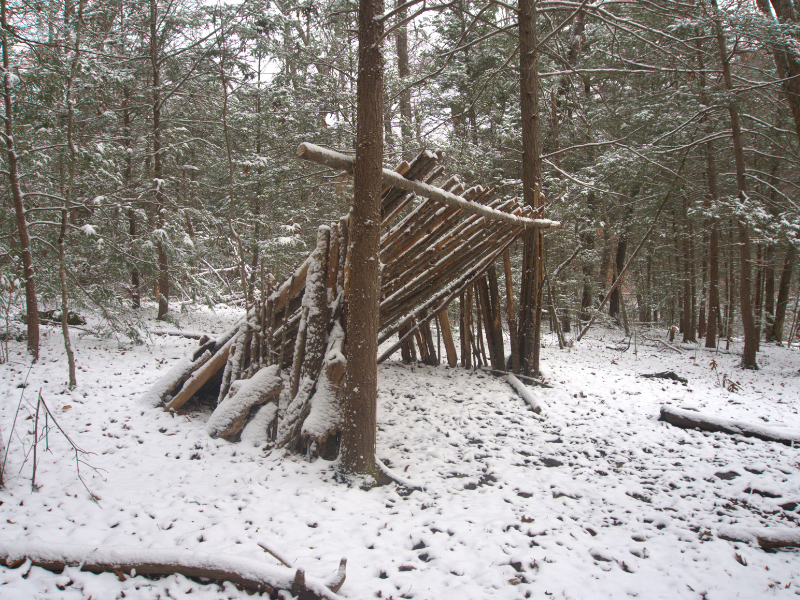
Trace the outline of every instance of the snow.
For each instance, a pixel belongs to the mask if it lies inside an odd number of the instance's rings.
[[[206,424],[206,429],[209,434],[214,437],[227,430],[238,417],[254,406],[262,403],[271,395],[276,395],[283,386],[277,364],[261,369],[249,379],[235,381],[231,385],[230,391],[213,413]]]
[[[621,334],[597,328],[570,349],[560,350],[552,336],[543,335],[542,366],[551,389],[531,389],[547,406],[542,420],[505,380],[484,371],[403,365],[390,359],[379,370],[378,456],[394,474],[420,490],[389,485],[366,491],[339,483],[332,464],[254,445],[245,431],[239,445],[208,437],[204,425],[211,411],[190,405],[172,414],[139,402],[143,392],[198,346],[196,340],[158,335],[151,346],[132,346],[78,332],[73,339],[78,361],[78,389],[66,390],[66,361],[58,326],[43,327],[41,360],[28,371],[24,342],[10,342],[11,361],[0,366],[0,430],[9,447],[5,489],[0,490],[0,536],[3,546],[57,544],[74,553],[82,546],[117,552],[203,553],[289,572],[258,546],[264,542],[312,578],[328,580],[347,556],[347,578],[339,593],[344,598],[491,599],[545,598],[752,599],[793,596],[800,579],[797,549],[765,553],[754,540],[765,535],[796,535],[800,496],[799,449],[754,438],[678,428],[658,420],[661,405],[694,407],[704,414],[777,429],[800,430],[800,351],[763,343],[757,372],[740,370],[740,356],[699,352],[678,354],[661,347],[633,343],[627,353],[607,348]],[[166,598],[196,600],[251,597],[231,584],[204,583],[178,575],[155,579],[137,576],[121,581],[113,574],[94,575],[69,566],[61,575],[27,565],[14,569],[0,567],[0,598]],[[74,454],[59,432],[49,431],[49,452],[40,452],[36,478],[39,490],[31,493],[29,448],[38,389],[76,445],[95,454],[82,457],[98,472],[82,465],[81,473],[98,503],[93,502],[76,475]],[[242,316],[232,309],[219,307],[175,315],[183,329],[221,335]],[[688,385],[638,376],[667,369],[688,379]],[[719,384],[725,374],[739,385],[734,393]],[[10,430],[21,394],[24,405],[13,434]]]

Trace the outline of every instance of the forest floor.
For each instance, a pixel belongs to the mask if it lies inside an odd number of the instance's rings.
[[[257,545],[263,541],[312,576],[325,579],[335,572],[341,557],[347,557],[347,579],[339,594],[347,598],[487,599],[548,598],[659,598],[752,599],[800,595],[800,558],[795,550],[767,553],[755,545],[725,541],[716,535],[723,526],[796,528],[800,501],[800,449],[744,437],[680,429],[657,420],[661,404],[695,408],[709,414],[800,431],[800,350],[764,345],[758,372],[740,370],[738,355],[696,350],[677,353],[658,345],[615,349],[622,333],[600,328],[570,349],[560,350],[548,336],[541,364],[552,389],[530,388],[547,407],[538,417],[505,381],[482,371],[385,363],[379,370],[378,455],[405,478],[425,488],[411,493],[392,485],[365,491],[334,482],[332,463],[209,438],[203,426],[210,413],[198,409],[177,417],[141,404],[140,395],[197,341],[157,335],[142,347],[74,332],[79,369],[77,390],[66,391],[66,361],[59,329],[51,327],[42,340],[42,359],[30,369],[21,343],[12,343],[10,362],[0,365],[0,428],[9,446],[5,489],[0,490],[0,541],[195,550],[278,563]],[[0,599],[242,599],[251,597],[231,584],[202,583],[176,575],[156,579],[94,575],[69,567],[61,576],[27,564],[15,569],[0,567]],[[75,457],[64,437],[50,431],[48,452],[39,451],[35,493],[31,488],[33,414],[38,391],[76,444],[90,453],[79,470],[96,503],[76,475]],[[239,316],[233,309],[196,309],[179,317],[185,330],[220,333]],[[689,380],[687,384],[639,376],[669,370]],[[12,435],[11,429],[21,396],[21,409]]]

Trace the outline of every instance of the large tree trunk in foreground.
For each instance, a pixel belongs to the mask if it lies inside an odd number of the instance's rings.
[[[11,80],[12,73],[10,68],[8,30],[6,0],[0,0],[0,22],[2,26],[3,95],[4,99],[5,140],[8,163],[8,175],[15,212],[22,258],[26,299],[27,327],[27,349],[36,361],[39,356],[39,317],[32,252],[18,170],[18,159],[15,146],[13,123],[13,88]]]
[[[341,447],[341,467],[345,472],[373,476],[376,472],[375,462],[377,387],[377,349],[380,283],[379,260],[379,242],[381,218],[382,162],[383,144],[383,60],[378,42],[384,26],[377,18],[383,11],[383,0],[359,0],[359,66],[357,82],[357,117],[356,158],[354,172],[354,201],[351,216],[351,260],[346,337],[346,357],[347,363]]]
[[[520,77],[523,157],[522,166],[523,197],[525,204],[539,210],[543,203],[540,191],[541,179],[541,147],[538,92],[538,64],[536,24],[536,8],[534,0],[519,0]],[[543,235],[541,229],[529,229],[524,234],[519,329],[518,341],[522,370],[526,375],[539,376],[539,365],[543,268]]]

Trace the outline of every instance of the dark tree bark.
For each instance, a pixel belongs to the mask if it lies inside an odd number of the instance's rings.
[[[398,67],[398,74],[402,88],[399,98],[399,109],[401,120],[400,126],[401,130],[402,158],[407,161],[413,158],[412,144],[413,134],[412,119],[411,90],[407,87],[410,74],[408,47],[408,34],[407,25],[402,25],[395,34],[397,59]],[[406,11],[404,10],[397,14],[396,18],[400,21],[406,18]],[[405,0],[396,0],[397,5],[403,4]]]
[[[785,322],[793,269],[797,251],[790,243],[787,248],[784,260],[784,263],[779,283],[775,315],[775,321],[773,331],[775,341],[779,343],[783,342],[783,330]]]
[[[618,241],[615,259],[614,279],[612,283],[615,282],[624,267],[626,258],[627,248],[627,238],[624,231]],[[620,304],[622,300],[622,296],[621,283],[616,286],[612,292],[609,304],[609,315],[619,323],[620,315]]]
[[[161,99],[160,86],[160,46],[158,32],[158,11],[157,0],[150,0],[150,58],[152,73],[152,126],[153,148],[153,172],[155,187],[155,207],[157,227],[163,231],[165,223],[165,200],[163,174],[163,163],[161,133],[161,112],[163,107]],[[158,264],[158,319],[163,319],[169,309],[169,271],[168,260],[163,235],[159,235],[157,244]]]
[[[354,191],[350,243],[351,258],[346,336],[346,354],[347,364],[341,446],[341,468],[348,473],[375,476],[376,415],[377,395],[377,347],[380,285],[379,256],[379,238],[380,234],[383,142],[383,59],[378,41],[383,31],[383,23],[378,18],[383,10],[383,0],[359,0],[359,64],[357,82],[357,116],[356,155],[354,171]]]
[[[522,130],[522,178],[524,203],[539,211],[537,216],[543,217],[543,200],[541,192],[541,139],[540,134],[538,65],[535,0],[519,0],[520,77]],[[537,228],[528,230],[524,235],[520,305],[519,333],[520,361],[522,371],[527,375],[539,376],[543,267],[543,231]]]
[[[2,30],[3,91],[5,131],[3,137],[5,142],[8,162],[8,177],[15,211],[22,258],[26,301],[27,325],[27,349],[35,360],[39,359],[39,318],[34,266],[30,239],[19,175],[13,123],[13,87],[11,81],[13,75],[10,66],[7,13],[6,0],[0,0],[0,23]]]
[[[774,246],[768,243],[765,248],[764,267],[764,276],[765,280],[764,287],[764,323],[765,341],[774,341],[775,303],[775,272],[773,264],[774,256]]]
[[[748,226],[742,219],[738,219],[737,224],[740,252],[740,299],[741,315],[744,333],[744,346],[742,365],[749,369],[758,369],[756,358],[758,342],[753,313],[751,288],[752,284],[751,245]],[[736,177],[739,200],[744,205],[748,199],[746,176],[746,170],[738,104],[735,97],[727,47],[721,23],[717,20],[715,24],[717,42],[725,87],[730,95],[728,106],[730,116],[736,169]],[[717,9],[716,0],[712,0],[713,6]]]

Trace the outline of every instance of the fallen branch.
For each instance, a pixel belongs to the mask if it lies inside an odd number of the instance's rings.
[[[33,565],[55,572],[61,572],[67,566],[78,567],[83,571],[95,573],[109,572],[130,574],[134,570],[137,575],[166,575],[179,574],[189,577],[196,577],[219,581],[227,581],[255,591],[265,591],[271,594],[281,590],[290,591],[295,581],[295,574],[291,569],[268,565],[249,558],[220,554],[210,554],[179,549],[143,549],[116,547],[101,547],[85,545],[70,545],[48,544],[38,542],[18,543],[0,542],[0,564],[12,568],[19,567],[28,558]],[[335,600],[342,598],[315,578],[304,578],[304,598]]]
[[[419,491],[425,491],[424,486],[412,483],[396,473],[388,467],[380,460],[376,458],[375,463],[381,474],[402,487],[412,490]]]
[[[766,528],[762,529],[727,526],[721,526],[718,531],[718,537],[730,541],[735,541],[749,543],[757,543],[762,549],[769,550],[784,547],[800,547],[800,531],[796,528]]]
[[[674,351],[679,354],[683,354],[682,350],[663,341],[657,338],[650,338],[646,336],[642,335],[642,338],[648,341],[655,342],[659,343],[664,346],[668,349]]]
[[[530,406],[534,413],[539,414],[542,412],[544,406],[542,402],[537,398],[533,394],[514,374],[506,374],[506,380]]]
[[[192,339],[201,339],[204,337],[209,338],[212,337],[200,332],[194,332],[175,330],[152,330],[149,332],[155,335],[182,337]]]
[[[660,420],[682,428],[695,428],[715,432],[753,437],[767,441],[779,442],[791,446],[795,443],[800,442],[800,432],[753,424],[706,415],[697,412],[678,409],[671,406],[662,405],[660,412]]]
[[[533,385],[539,387],[546,388],[550,389],[552,386],[536,379],[531,377],[519,374],[513,374],[516,378],[528,384]],[[510,372],[499,370],[494,369],[489,372],[494,375],[500,377],[505,377],[511,374]]]
[[[346,578],[346,572],[347,558],[342,558],[336,573],[325,582],[325,586],[336,594],[342,586]],[[295,568],[290,561],[282,556],[279,552],[262,542],[257,542],[260,547],[289,569],[295,570]],[[297,568],[294,583],[294,587],[299,587],[299,582],[304,580],[304,571]]]

